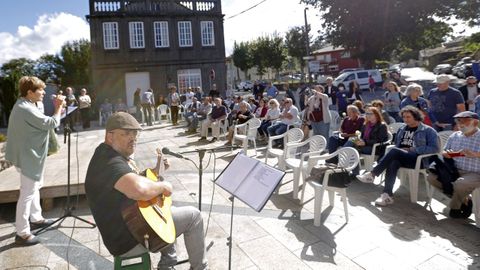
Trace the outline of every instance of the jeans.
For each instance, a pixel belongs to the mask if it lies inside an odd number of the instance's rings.
[[[258,129],[258,133],[263,136],[264,135],[268,135],[267,128],[271,126],[272,122],[267,120],[263,120],[259,128]]]
[[[281,135],[287,131],[288,127],[286,124],[279,122],[276,123],[267,128],[268,135],[271,136]],[[283,140],[281,139],[279,139],[274,141],[277,144],[283,144]]]
[[[391,197],[393,194],[393,187],[395,183],[396,177],[398,170],[402,167],[411,169],[415,168],[416,161],[418,154],[414,152],[408,152],[404,150],[398,148],[394,148],[385,154],[385,155],[378,163],[372,171],[372,173],[376,176],[380,175],[386,169],[384,193],[388,193]]]
[[[312,120],[311,124],[313,131],[313,135],[321,135],[326,139],[329,137],[330,123],[324,123],[323,121],[319,122],[313,122]]]
[[[207,268],[207,264],[206,251],[204,239],[203,220],[200,211],[195,208],[190,206],[180,207],[176,207],[172,206],[171,210],[176,232],[176,236],[184,235],[184,240],[190,264],[192,270],[201,270]],[[161,258],[158,264],[158,269],[169,269],[168,267],[174,266],[177,262],[175,243],[166,247],[161,250]],[[121,255],[121,257],[130,257],[142,254],[148,251],[140,244],[129,251]]]
[[[16,218],[15,222],[16,232],[19,236],[26,236],[31,234],[30,228],[29,221],[38,222],[43,220],[42,211],[40,203],[40,195],[39,190],[43,183],[43,171],[40,181],[35,181],[26,176],[21,173],[21,169],[17,168],[20,173],[20,195],[17,203],[16,210]]]

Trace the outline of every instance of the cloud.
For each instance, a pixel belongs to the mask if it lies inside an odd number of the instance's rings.
[[[89,25],[83,18],[63,12],[61,13],[49,14],[41,15],[38,19],[35,26],[32,28],[25,26],[19,26],[16,33],[12,34],[8,32],[0,32],[0,65],[12,59],[23,57],[32,59],[36,59],[46,53],[53,54],[58,53],[65,42],[80,39],[90,39],[90,34]]]
[[[283,36],[291,28],[295,26],[304,26],[304,4],[299,4],[299,0],[268,0],[260,4],[256,7],[237,16],[229,19],[229,17],[239,13],[262,1],[258,0],[245,0],[241,1],[235,0],[222,0],[222,11],[225,15],[225,20],[224,24],[226,53],[228,57],[233,51],[233,47],[234,41],[251,41],[263,35],[269,35],[275,32],[275,31]],[[312,28],[311,35],[315,37],[320,27],[321,22],[318,16],[318,11],[311,7],[307,11],[307,20]]]

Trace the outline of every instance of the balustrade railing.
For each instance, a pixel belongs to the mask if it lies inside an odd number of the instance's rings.
[[[128,13],[147,13],[170,12],[221,12],[220,0],[193,0],[189,1],[171,0],[133,0],[129,1],[107,0],[90,0],[90,15],[101,14]]]

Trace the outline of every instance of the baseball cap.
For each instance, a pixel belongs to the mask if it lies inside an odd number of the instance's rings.
[[[437,76],[434,83],[440,84],[450,82],[450,80],[451,80],[449,76],[445,74],[441,74]]]
[[[463,111],[465,112],[461,112],[455,115],[454,114],[454,118],[468,118],[479,119],[479,115],[477,113],[469,111]]]
[[[118,112],[113,114],[108,118],[108,119],[106,123],[106,130],[109,131],[117,129],[141,130],[142,130],[142,128],[135,118],[131,115],[129,113],[123,112]]]

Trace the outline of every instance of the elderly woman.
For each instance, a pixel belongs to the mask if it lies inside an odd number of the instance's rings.
[[[329,134],[330,124],[331,119],[330,114],[328,107],[328,95],[324,94],[324,87],[320,85],[316,85],[314,88],[313,95],[308,99],[307,104],[305,110],[306,117],[308,121],[312,127],[314,135],[321,135],[325,138],[328,138]]]
[[[78,97],[80,113],[81,114],[82,124],[83,129],[87,129],[90,128],[90,110],[92,101],[85,88],[82,88],[80,92],[80,96]]]
[[[268,107],[269,107],[265,116],[259,128],[258,127],[258,132],[260,136],[260,139],[264,139],[266,135],[267,137],[268,135],[267,128],[271,126],[273,122],[274,121],[278,119],[280,114],[280,107],[279,102],[275,99],[270,99],[268,102]]]
[[[388,91],[385,92],[384,97],[384,101],[385,109],[390,116],[394,118],[397,122],[402,122],[402,120],[400,116],[399,115],[400,110],[400,106],[402,99],[402,95],[399,87],[396,82],[390,81],[386,83],[386,87]]]
[[[362,117],[361,118],[359,108],[353,105],[349,105],[347,108],[347,116],[342,122],[339,132],[330,137],[328,143],[328,149],[330,154],[336,151],[338,147],[342,146],[348,141],[350,137],[356,136],[356,131],[359,131],[364,124],[365,118]]]
[[[403,99],[400,105],[400,108],[403,108],[409,105],[413,106],[419,109],[423,113],[424,117],[424,123],[430,126],[436,122],[434,117],[432,113],[430,113],[429,104],[427,100],[420,96],[423,96],[423,89],[421,85],[415,83],[411,83],[413,84],[408,85],[405,92],[406,98]]]
[[[238,110],[235,118],[236,120],[236,124],[243,124],[250,120],[253,116],[252,112],[248,109],[248,103],[245,101],[241,101],[239,104],[239,110]],[[227,145],[232,145],[232,141],[234,133],[235,126],[230,126],[229,131],[227,135],[227,139],[228,141],[224,144]]]

